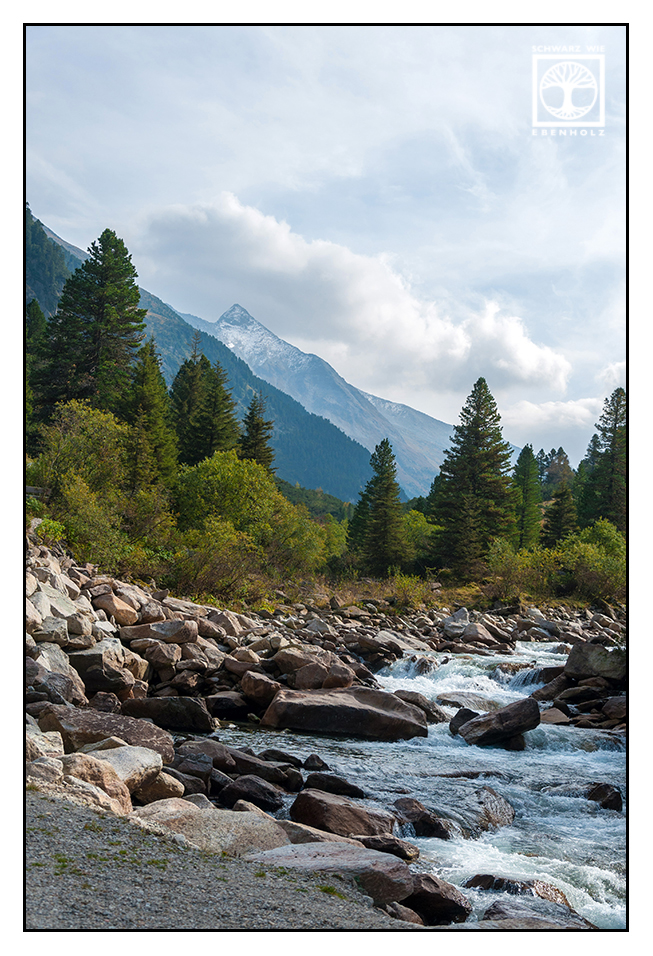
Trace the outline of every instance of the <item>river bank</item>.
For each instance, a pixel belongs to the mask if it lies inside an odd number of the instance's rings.
[[[311,879],[337,875],[376,905],[364,918],[390,920],[393,928],[560,928],[625,928],[625,609],[497,608],[486,614],[439,606],[402,615],[380,601],[344,606],[335,593],[250,616],[195,604],[107,577],[33,542],[28,555],[27,722],[28,788],[55,789],[117,818],[171,833],[179,846],[216,858],[240,856],[267,873],[283,870]],[[59,877],[75,875],[64,866]]]

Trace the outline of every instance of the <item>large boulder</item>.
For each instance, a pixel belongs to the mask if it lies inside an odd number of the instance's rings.
[[[536,701],[529,697],[517,701],[494,712],[483,714],[463,724],[459,729],[459,735],[469,744],[474,744],[480,746],[510,746],[512,740],[524,733],[538,726],[540,722],[540,714],[539,707]]]
[[[607,649],[601,645],[588,643],[574,645],[569,654],[564,670],[565,676],[577,680],[581,680],[592,677],[601,677],[616,682],[621,682],[625,680],[627,672],[627,653],[625,649],[619,648]]]
[[[376,835],[391,834],[395,821],[394,815],[386,811],[369,808],[346,797],[318,790],[307,789],[300,792],[290,808],[290,816],[292,820],[344,836],[359,835]]]
[[[219,801],[224,807],[232,808],[237,801],[244,800],[263,810],[271,812],[281,809],[283,805],[283,798],[279,789],[267,781],[253,774],[245,774],[235,779],[219,791]]]
[[[282,689],[277,694],[263,716],[260,724],[265,727],[286,728],[318,733],[335,734],[383,740],[396,740],[428,735],[426,718],[422,710],[403,701],[394,694],[362,686],[345,688],[325,689],[299,691]]]
[[[117,737],[132,745],[146,747],[160,754],[164,763],[168,763],[173,759],[174,753],[173,740],[168,732],[147,721],[121,715],[101,712],[90,708],[81,709],[62,705],[48,705],[39,716],[38,724],[42,731],[58,731],[62,736],[66,752],[78,751],[85,744],[102,741],[111,736]]]
[[[71,665],[67,655],[56,643],[40,643],[30,653],[31,658],[44,668],[54,674],[59,674],[69,679],[72,686],[69,694],[64,694],[66,700],[77,706],[85,706],[88,702],[84,684],[78,673]]]
[[[70,775],[94,785],[105,791],[109,797],[118,802],[124,814],[131,812],[132,807],[129,789],[113,766],[92,754],[73,753],[60,757],[64,774]]]
[[[159,753],[149,748],[126,745],[126,746],[89,752],[97,759],[110,765],[120,779],[131,793],[145,786],[156,778],[162,769],[163,763]]]
[[[203,700],[191,697],[153,697],[125,700],[122,705],[122,713],[129,717],[150,719],[158,726],[175,730],[211,733],[215,728],[215,724]]]
[[[417,837],[431,837],[448,840],[461,834],[461,829],[457,824],[426,807],[414,798],[406,797],[397,799],[394,803],[401,823],[411,825]]]
[[[289,867],[303,872],[337,874],[354,880],[363,891],[372,898],[375,904],[380,905],[405,899],[411,892],[413,885],[413,876],[406,863],[393,855],[341,842],[321,842],[296,844],[269,851],[249,854],[246,859],[274,867]]]
[[[154,802],[133,811],[129,818],[146,825],[152,823],[184,835],[191,844],[207,852],[218,854],[225,853],[231,856],[242,856],[259,850],[263,851],[287,845],[289,841],[287,835],[277,823],[267,817],[255,812],[240,812],[223,809],[203,809],[182,798],[171,798]]]
[[[468,899],[453,885],[430,874],[419,873],[414,875],[412,891],[403,901],[403,905],[418,913],[426,925],[445,925],[464,922],[472,912],[472,906]]]

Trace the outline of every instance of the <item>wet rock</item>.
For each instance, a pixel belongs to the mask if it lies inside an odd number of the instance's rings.
[[[464,922],[472,912],[472,906],[468,899],[453,885],[430,874],[419,873],[413,875],[413,886],[411,894],[402,900],[403,905],[416,912],[427,926],[444,925]]]
[[[530,901],[519,898],[509,897],[494,902],[485,912],[480,922],[528,919],[539,922],[542,928],[577,929],[596,929],[593,925],[566,906],[557,903],[539,899]],[[538,928],[536,923],[532,928]],[[542,924],[548,924],[545,928]]]
[[[510,746],[510,741],[524,733],[538,726],[540,722],[540,712],[537,702],[531,698],[523,698],[495,712],[482,715],[473,719],[462,725],[459,729],[459,733],[468,744],[480,746]]]
[[[414,798],[407,797],[396,800],[393,804],[397,811],[400,823],[411,825],[416,837],[434,837],[447,840],[460,834],[460,827],[448,819],[443,817],[426,807]]]
[[[449,724],[449,728],[452,735],[458,734],[460,727],[469,721],[479,716],[479,713],[466,707],[461,707],[451,720]]]
[[[419,849],[409,842],[390,835],[382,835],[374,836],[358,835],[353,838],[360,841],[365,847],[379,851],[392,854],[409,863],[413,862],[419,858]]]
[[[448,718],[442,709],[434,702],[425,697],[423,694],[413,691],[401,689],[394,691],[395,695],[406,702],[418,707],[425,713],[426,717],[427,723],[437,723],[446,722]]]
[[[618,788],[606,783],[599,783],[592,786],[587,794],[587,798],[598,803],[602,808],[621,811],[623,807],[623,802],[621,792]]]
[[[253,705],[240,693],[233,691],[222,691],[205,697],[205,703],[207,708],[212,716],[221,720],[245,720]]]

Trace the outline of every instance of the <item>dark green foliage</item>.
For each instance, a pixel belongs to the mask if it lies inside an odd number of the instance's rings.
[[[270,443],[270,439],[274,426],[274,422],[263,417],[266,409],[264,400],[260,394],[255,394],[250,403],[245,417],[243,421],[243,432],[240,444],[239,457],[244,460],[255,460],[271,474],[276,470],[272,467],[275,455]]]
[[[296,505],[301,504],[305,506],[313,519],[322,522],[329,516],[339,521],[351,518],[354,512],[354,506],[350,503],[342,501],[336,497],[328,494],[319,488],[315,490],[303,488],[297,483],[293,485],[275,475],[275,482],[279,490],[288,501]]]
[[[171,403],[161,371],[159,358],[153,341],[149,339],[140,350],[132,373],[132,381],[124,411],[124,418],[132,427],[128,444],[128,483],[132,492],[139,488],[151,486],[161,482],[168,486],[173,481],[177,466],[177,441],[172,424]]]
[[[51,315],[56,311],[58,300],[70,271],[66,264],[66,257],[61,247],[47,236],[40,221],[33,217],[28,205],[26,205],[25,216],[25,238],[26,302],[35,298],[46,315]]]
[[[191,357],[180,366],[172,385],[171,396],[175,425],[179,441],[180,459],[183,463],[194,465],[218,451],[226,451],[236,446],[240,436],[239,425],[235,415],[235,403],[226,387],[226,375],[218,361],[212,367],[205,355],[200,353],[200,333],[196,332],[193,337]]]
[[[623,388],[617,388],[605,402],[600,420],[596,425],[597,431],[590,442],[586,457],[581,464],[583,481],[578,496],[579,520],[585,526],[600,518],[608,519],[620,532],[625,533],[627,524],[627,409],[626,394]]]
[[[88,399],[96,407],[111,411],[119,409],[130,380],[132,362],[143,336],[145,310],[138,309],[139,293],[135,283],[136,273],[125,245],[112,230],[106,229],[97,241],[91,244],[88,258],[66,281],[56,314],[49,319],[43,351],[43,361],[35,378],[34,387],[45,418],[50,416],[56,404],[74,399]]]
[[[387,576],[394,569],[400,568],[412,557],[403,520],[403,510],[400,497],[400,487],[396,479],[396,462],[389,440],[384,438],[376,447],[370,459],[373,475],[359,498],[350,527],[350,538],[353,548],[360,551],[365,568],[380,576]]]
[[[440,564],[452,569],[462,576],[474,576],[481,571],[491,542],[496,537],[511,536],[514,525],[514,492],[509,474],[511,453],[509,444],[503,440],[498,409],[484,378],[478,379],[461,412],[460,424],[455,426],[451,446],[446,452],[434,494],[432,517],[442,530],[439,536],[437,557]]]
[[[552,503],[546,511],[542,533],[542,543],[545,548],[552,548],[559,542],[563,540],[578,530],[576,508],[571,491],[568,485],[563,485],[554,492]]]
[[[557,489],[563,485],[572,486],[574,474],[571,468],[567,454],[561,446],[557,450],[553,448],[547,455],[542,449],[536,457],[542,488],[542,493],[544,500],[549,500]]]
[[[540,532],[542,495],[538,472],[538,464],[531,445],[527,444],[523,448],[520,454],[513,473],[513,484],[516,492],[515,513],[515,544],[518,549],[534,547],[538,543]]]

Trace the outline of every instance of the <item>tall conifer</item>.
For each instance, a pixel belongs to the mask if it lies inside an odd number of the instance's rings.
[[[274,451],[270,444],[270,440],[274,425],[273,421],[264,419],[265,405],[263,397],[259,394],[255,394],[252,399],[243,422],[243,432],[240,444],[239,458],[255,460],[273,474]]]
[[[483,562],[491,541],[498,536],[511,536],[514,525],[514,492],[509,474],[511,453],[509,444],[503,440],[498,409],[484,378],[478,378],[461,412],[460,424],[455,426],[450,448],[445,451],[433,512],[434,521],[442,527],[438,548],[439,560],[462,576],[470,577],[482,570]]]
[[[540,508],[542,497],[538,471],[538,464],[531,445],[527,444],[522,449],[515,467],[513,477],[513,484],[517,494],[515,505],[515,542],[518,549],[534,547],[538,542],[540,533],[541,513]]]
[[[48,320],[44,346],[44,363],[38,371],[36,387],[46,418],[50,415],[56,403],[73,399],[89,399],[94,407],[114,412],[119,408],[129,382],[133,360],[142,340],[146,310],[139,308],[140,293],[136,282],[137,274],[125,244],[112,230],[107,229],[88,249],[89,256],[66,281],[55,314]]]

